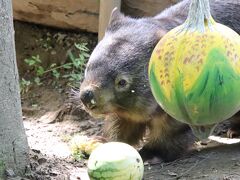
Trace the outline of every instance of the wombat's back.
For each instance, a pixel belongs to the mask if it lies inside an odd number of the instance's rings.
[[[216,22],[218,22],[224,24],[228,26],[240,34],[240,0],[210,0],[211,13]],[[190,5],[191,0],[183,0],[183,1],[175,5],[168,8],[156,16],[155,16],[166,30],[169,30],[181,24],[185,21],[188,14],[188,10]]]

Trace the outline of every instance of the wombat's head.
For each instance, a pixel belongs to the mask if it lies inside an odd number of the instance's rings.
[[[155,111],[157,104],[152,95],[149,85],[147,74],[149,60],[154,47],[159,40],[162,34],[159,31],[158,21],[153,18],[134,19],[123,15],[116,9],[112,14],[111,20],[104,37],[96,47],[92,53],[86,68],[84,80],[80,88],[80,98],[86,110],[93,116],[114,114],[124,118],[139,121],[144,121],[149,119],[151,114]]]

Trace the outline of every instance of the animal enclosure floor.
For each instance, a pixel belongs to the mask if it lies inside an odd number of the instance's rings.
[[[220,180],[236,180],[240,179],[240,144],[236,144],[232,145],[227,145],[206,149],[200,152],[195,153],[170,163],[164,163],[151,166],[146,170],[145,175],[146,179],[151,180],[163,180],[161,179],[168,180],[178,179],[180,180],[191,179]]]
[[[97,135],[101,135],[101,129],[103,122],[98,120],[95,120],[86,115],[81,117],[82,119],[72,115],[66,114],[60,122],[54,122],[53,119],[54,115],[62,105],[55,102],[64,103],[61,94],[53,90],[45,88],[39,88],[39,93],[36,89],[34,92],[38,94],[38,100],[42,107],[38,107],[39,111],[30,108],[23,105],[23,112],[25,112],[24,124],[28,137],[29,145],[31,149],[31,164],[33,172],[32,177],[39,179],[50,179],[63,180],[68,179],[75,180],[80,179],[87,180],[86,166],[87,160],[75,161],[71,156],[69,146],[67,139],[76,133],[79,133],[90,136]],[[145,170],[144,179],[148,180],[175,179],[199,179],[234,180],[240,179],[240,144],[224,145],[219,144],[212,147],[206,148],[198,152],[194,152],[176,161],[168,163],[162,163],[151,165],[145,165]],[[32,115],[29,115],[29,111],[31,111]],[[47,97],[49,101],[45,101]]]

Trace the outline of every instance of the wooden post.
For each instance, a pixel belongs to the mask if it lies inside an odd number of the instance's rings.
[[[117,7],[120,9],[121,5],[121,0],[100,0],[100,5],[99,20],[99,24],[98,37],[98,41],[99,41],[103,38],[107,25],[108,25],[111,13],[114,8]]]

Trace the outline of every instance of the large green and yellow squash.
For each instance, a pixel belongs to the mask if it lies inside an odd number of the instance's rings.
[[[154,96],[163,109],[173,117],[180,121],[191,125],[196,135],[200,138],[206,138],[211,132],[215,124],[229,118],[237,112],[240,108],[240,36],[231,29],[221,24],[215,22],[211,16],[209,4],[209,0],[192,0],[188,17],[184,24],[172,30],[161,39],[155,48],[152,54],[149,66],[149,76],[151,88]]]

